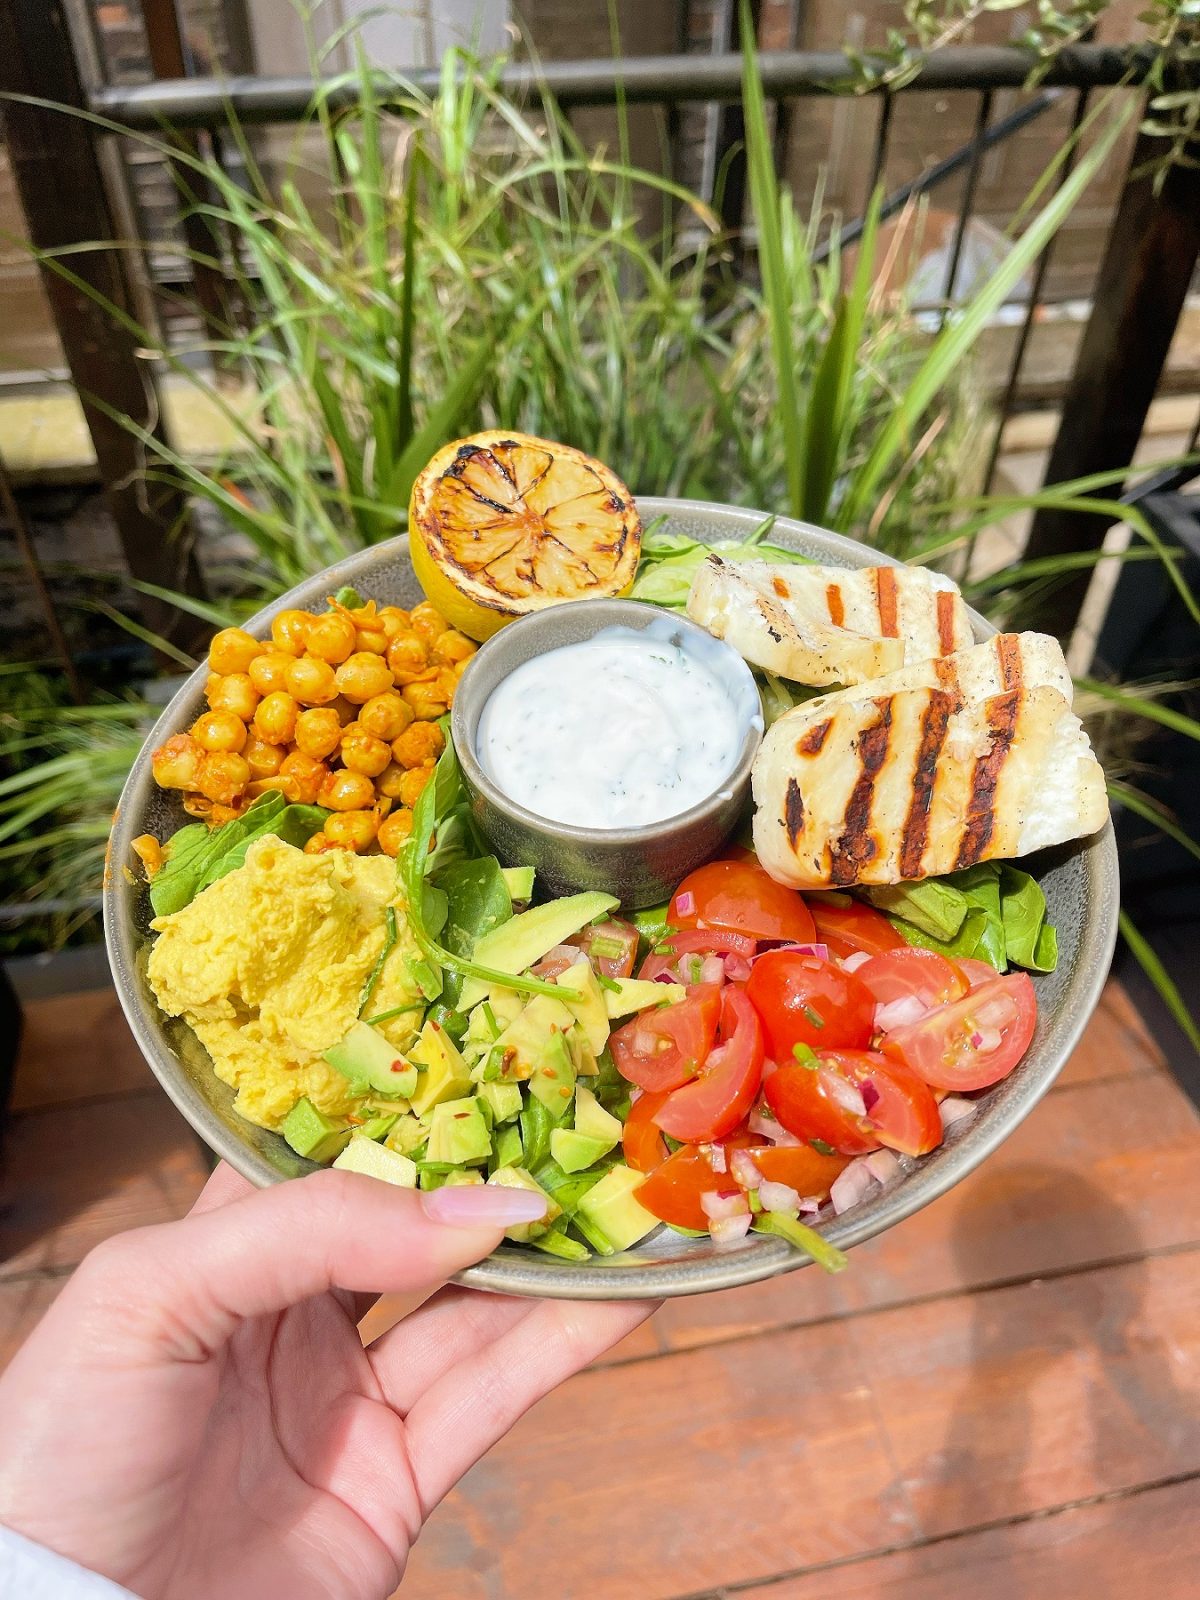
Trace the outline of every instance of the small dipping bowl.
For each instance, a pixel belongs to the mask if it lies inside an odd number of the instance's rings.
[[[685,875],[716,853],[738,821],[749,796],[751,766],[763,734],[761,700],[753,676],[739,654],[683,616],[630,600],[588,600],[547,607],[502,628],[473,656],[458,685],[451,713],[452,736],[477,822],[500,860],[507,866],[533,866],[541,887],[557,895],[587,888],[613,894],[627,910],[653,905],[667,899]],[[663,637],[696,657],[726,687],[744,735],[735,762],[715,790],[682,812],[645,825],[608,828],[585,827],[544,818],[511,799],[486,772],[476,752],[480,719],[495,688],[527,661],[563,646],[578,644],[612,627],[663,632]],[[587,704],[580,704],[579,716],[587,718]]]

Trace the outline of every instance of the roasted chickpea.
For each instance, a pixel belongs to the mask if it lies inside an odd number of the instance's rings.
[[[371,810],[355,810],[335,814],[329,818],[324,827],[325,836],[336,846],[360,853],[368,848],[375,840],[379,825],[379,817]]]
[[[304,653],[308,635],[314,621],[311,615],[302,611],[291,609],[282,612],[272,621],[271,635],[277,649],[292,656],[298,656]]]
[[[337,689],[348,700],[359,705],[393,687],[393,678],[383,657],[363,651],[353,654],[338,667],[335,677]]]
[[[378,738],[389,742],[400,735],[410,724],[413,719],[412,710],[395,690],[389,690],[366,701],[359,710],[358,723],[361,728]]]
[[[294,741],[298,750],[306,756],[319,761],[329,756],[337,749],[342,737],[342,725],[336,712],[332,707],[303,710],[297,717],[294,732]]]
[[[410,611],[410,626],[413,631],[431,643],[447,631],[449,624],[437,609],[427,601],[423,601]]]
[[[152,754],[152,771],[155,782],[162,788],[189,791],[197,789],[204,753],[202,748],[189,734],[178,734],[169,739]]]
[[[279,776],[292,784],[295,799],[304,804],[314,804],[323,784],[330,774],[327,765],[298,751],[292,751],[281,764]]]
[[[193,725],[191,731],[192,736],[206,752],[239,752],[246,742],[247,730],[245,723],[237,716],[225,711],[209,711],[201,716]]]
[[[402,809],[394,811],[384,819],[378,829],[377,838],[380,847],[387,855],[395,857],[412,832],[413,820],[411,811]]]
[[[255,733],[265,742],[283,744],[289,743],[293,736],[299,709],[296,701],[287,692],[277,691],[265,696],[256,710],[253,724]]]
[[[436,682],[424,682],[405,685],[402,691],[403,698],[412,709],[415,719],[433,721],[445,714],[448,706],[448,697]]]
[[[415,681],[428,667],[428,653],[424,641],[409,632],[394,639],[387,650],[387,664],[396,683],[405,684]]]
[[[213,803],[204,796],[197,793],[192,793],[184,796],[182,803],[183,810],[189,815],[200,819],[209,820],[213,809]]]
[[[249,766],[241,755],[228,751],[216,751],[205,756],[200,773],[198,787],[201,794],[217,805],[231,806],[245,790],[251,779]]]
[[[219,826],[226,822],[234,820],[243,815],[249,798],[248,794],[231,805],[213,804],[208,814],[207,820],[210,826],[215,827]]]
[[[452,629],[448,629],[434,641],[432,656],[435,661],[452,666],[471,657],[476,651],[477,645],[464,635]]]
[[[246,761],[254,779],[268,778],[277,775],[288,752],[284,746],[263,741],[255,734],[251,734],[240,753]]]
[[[307,706],[319,706],[327,704],[336,697],[337,691],[334,679],[334,669],[329,663],[311,656],[304,656],[292,662],[287,675],[287,691],[299,704]]]
[[[470,663],[470,657],[468,659],[455,664],[451,671],[456,683],[460,680]]]
[[[359,711],[359,707],[348,700],[343,695],[339,695],[331,702],[330,707],[337,715],[341,727],[345,727],[355,720]]]
[[[341,812],[366,809],[372,805],[375,797],[373,783],[364,774],[348,770],[339,770],[329,774],[321,787],[317,803],[331,810]]]
[[[433,772],[432,764],[407,769],[400,784],[399,798],[403,806],[414,807]]]
[[[337,612],[331,612],[317,618],[310,628],[307,639],[307,649],[309,654],[335,666],[346,660],[356,648],[357,630],[349,617]]]
[[[251,720],[261,697],[247,673],[241,672],[220,677],[210,684],[206,692],[211,710],[229,712],[246,722]]]
[[[238,674],[247,672],[250,664],[263,650],[262,643],[254,639],[241,628],[231,627],[219,631],[212,639],[209,649],[209,660],[213,671],[219,674]]]
[[[334,847],[322,830],[310,836],[303,847],[304,853],[316,855],[324,852]]]
[[[371,628],[360,628],[357,635],[357,650],[379,655],[385,655],[389,645],[388,635],[378,627]]]
[[[385,634],[390,642],[409,629],[409,614],[400,607],[382,607],[378,613],[378,626]]]
[[[390,800],[400,799],[401,783],[408,770],[393,759],[375,779],[375,786],[378,794]]]
[[[265,778],[252,780],[247,789],[247,795],[254,798],[264,793],[279,792],[289,801],[294,802],[299,800],[294,779],[279,774]]]
[[[434,761],[443,752],[445,740],[441,730],[434,722],[416,722],[393,741],[392,748],[394,759],[405,768],[417,767]]]
[[[390,746],[387,742],[374,736],[355,723],[343,732],[340,749],[341,759],[347,769],[363,773],[369,777],[374,777],[383,771],[391,760]]]
[[[259,694],[265,696],[286,688],[287,673],[294,660],[293,656],[277,650],[266,650],[250,663],[248,673],[252,684]]]
[[[443,666],[439,670],[434,681],[439,694],[448,704],[452,701],[457,688],[458,680],[455,668],[448,666]]]

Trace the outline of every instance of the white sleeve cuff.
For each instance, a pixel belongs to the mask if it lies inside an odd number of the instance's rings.
[[[70,1561],[0,1525],[0,1595],[18,1597],[22,1600],[130,1600],[130,1591]]]

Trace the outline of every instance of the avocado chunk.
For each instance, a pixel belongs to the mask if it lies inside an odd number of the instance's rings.
[[[605,993],[598,982],[589,960],[585,956],[563,971],[555,981],[560,986],[577,994],[580,998],[564,1002],[577,1021],[593,1055],[598,1055],[607,1045],[609,1034],[609,1021],[605,1001]]]
[[[471,1087],[470,1071],[467,1064],[451,1038],[437,1022],[431,1020],[426,1022],[416,1043],[409,1052],[410,1060],[421,1069],[415,1088],[409,1095],[412,1109],[419,1117],[424,1117],[437,1103],[466,1096]]]
[[[417,1184],[417,1168],[410,1159],[369,1138],[355,1135],[333,1164],[339,1170],[355,1172],[406,1188],[415,1188]]]
[[[619,1163],[583,1195],[577,1209],[591,1226],[590,1231],[597,1245],[601,1239],[610,1247],[601,1254],[610,1254],[629,1248],[659,1225],[659,1219],[637,1201],[636,1192],[644,1181],[644,1176]]]
[[[281,1133],[288,1145],[299,1155],[318,1162],[328,1162],[342,1151],[350,1138],[351,1129],[320,1112],[307,1098],[302,1098],[294,1105],[282,1124]]]
[[[388,1148],[407,1156],[424,1144],[427,1138],[427,1130],[418,1118],[410,1112],[400,1116],[386,1135],[384,1141]]]
[[[522,1103],[520,1087],[515,1083],[492,1081],[479,1084],[477,1090],[477,1097],[489,1106],[495,1125],[511,1121],[519,1115]]]
[[[568,1036],[568,1042],[577,1077],[596,1077],[600,1071],[598,1060],[582,1030],[577,1025]]]
[[[505,1230],[505,1236],[517,1242],[528,1242],[539,1237],[547,1231],[548,1227],[561,1213],[561,1207],[536,1181],[522,1166],[505,1166],[492,1174],[487,1181],[492,1185],[528,1189],[543,1195],[548,1203],[544,1220],[514,1225]]]
[[[529,1092],[542,1103],[553,1122],[562,1122],[569,1106],[576,1079],[576,1071],[566,1035],[557,1031],[549,1039],[529,1079]]]
[[[379,1030],[358,1020],[340,1042],[323,1053],[323,1059],[349,1080],[358,1091],[398,1098],[409,1098],[417,1085],[417,1071],[384,1036]]]
[[[668,1002],[675,1003],[686,999],[686,989],[681,985],[627,978],[610,980],[617,986],[613,989],[605,989],[604,996],[607,1014],[610,1019],[618,1018]]]
[[[604,1142],[610,1151],[622,1138],[622,1123],[601,1106],[592,1092],[583,1085],[577,1085],[574,1112],[574,1130],[581,1135]]]
[[[373,1116],[363,1123],[356,1131],[356,1135],[373,1139],[382,1142],[400,1117],[398,1111],[390,1114],[381,1114]]]
[[[523,1158],[523,1144],[519,1127],[513,1123],[509,1123],[500,1129],[495,1136],[494,1151],[492,1162],[493,1170],[508,1166],[519,1166]]]
[[[530,866],[501,868],[501,875],[512,902],[528,902],[532,897],[534,888],[535,870]]]
[[[566,1173],[579,1173],[592,1165],[612,1150],[612,1144],[603,1139],[592,1138],[569,1129],[555,1128],[550,1132],[550,1149],[552,1157]]]
[[[574,1027],[574,1016],[564,1003],[550,996],[534,995],[496,1041],[495,1052],[502,1061],[501,1071],[504,1078],[510,1081],[530,1079],[538,1069],[553,1039],[566,1033]]]
[[[591,922],[616,908],[619,902],[610,896],[592,890],[546,902],[517,915],[476,941],[472,956],[474,963],[514,976],[524,972],[554,948]],[[469,1010],[487,993],[488,985],[481,980],[467,979],[460,1000],[461,1009]]]
[[[426,1161],[466,1165],[486,1160],[492,1151],[491,1133],[483,1112],[475,1099],[471,1097],[443,1101],[432,1108]]]
[[[483,1185],[484,1181],[483,1175],[478,1170],[460,1170],[445,1174],[441,1186]]]

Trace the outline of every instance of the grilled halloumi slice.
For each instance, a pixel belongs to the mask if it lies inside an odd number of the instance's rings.
[[[947,873],[989,859],[1013,858],[1096,831],[1109,815],[1104,777],[1081,725],[1060,689],[1047,684],[1014,687],[972,702],[957,691],[925,686],[880,693],[880,684],[869,684],[798,707],[774,724],[753,765],[754,841],[759,858],[774,879],[802,889],[891,884]]]
[[[855,569],[750,561],[731,563],[714,554],[707,557],[692,581],[687,604],[688,617],[735,648],[747,661],[794,682],[809,685],[855,684],[873,679],[910,663],[947,655],[972,644],[968,611],[953,580],[927,569],[882,567]]]
[[[921,688],[939,689],[958,694],[965,701],[980,700],[1012,688],[1046,686],[1057,689],[1070,704],[1073,698],[1073,684],[1060,644],[1052,636],[1031,632],[997,634],[983,642],[941,657],[913,662],[853,690],[836,690],[803,702],[804,714],[833,706],[843,694],[858,692],[867,686],[874,696]]]

